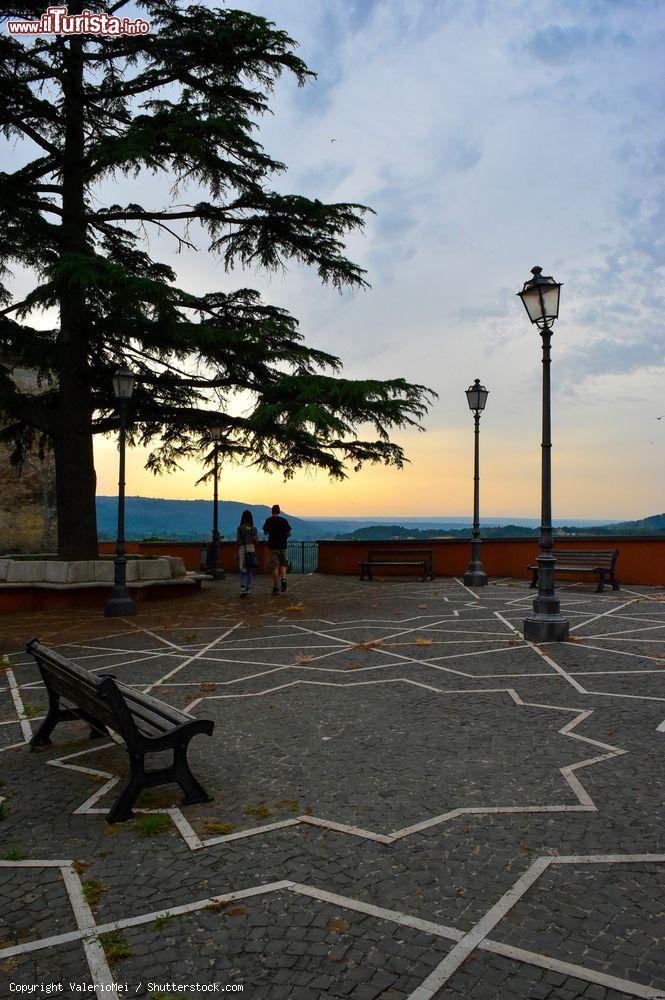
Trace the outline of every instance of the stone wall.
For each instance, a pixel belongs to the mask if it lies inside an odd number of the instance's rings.
[[[28,454],[20,475],[11,465],[9,448],[0,445],[0,553],[57,552],[57,532],[55,478],[55,467],[52,454],[47,453],[42,461],[37,454]],[[14,372],[15,381],[24,389],[37,389],[35,375],[17,368]]]

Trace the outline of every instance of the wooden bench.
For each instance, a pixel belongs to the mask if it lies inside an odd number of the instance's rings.
[[[619,552],[619,549],[609,550],[572,550],[556,549],[554,553],[556,560],[555,572],[564,572],[595,573],[599,575],[599,583],[596,589],[597,593],[603,592],[607,576],[614,590],[619,590],[619,584],[616,579],[614,571]],[[530,564],[527,568],[533,572],[533,577],[530,587],[535,588],[538,582],[538,564]]]
[[[95,674],[69,661],[33,638],[25,648],[35,659],[47,690],[49,705],[46,717],[31,740],[32,747],[51,744],[50,736],[56,725],[63,720],[82,719],[91,727],[90,738],[107,735],[110,728],[124,739],[129,757],[130,772],[106,818],[109,823],[123,822],[132,817],[132,806],[144,788],[175,782],[184,791],[186,804],[209,801],[209,797],[190,771],[187,759],[188,742],[199,733],[212,734],[214,722],[208,719],[195,719],[149,695],[140,693],[118,681],[110,674]],[[145,767],[145,754],[173,750],[173,765],[149,771]]]
[[[358,562],[361,568],[360,580],[373,580],[372,568],[376,567],[397,566],[411,566],[422,567],[422,580],[433,579],[432,564],[433,550],[429,549],[418,550],[412,549],[383,549],[370,551],[367,560]]]

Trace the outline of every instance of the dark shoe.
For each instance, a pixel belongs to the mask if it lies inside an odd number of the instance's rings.
[[[244,590],[243,589],[240,593],[240,598],[244,598],[249,596],[248,591]]]
[[[279,590],[277,587],[273,587],[272,591],[272,595],[275,596],[279,595]]]
[[[282,578],[280,585],[281,587],[281,591],[284,592],[287,590],[287,582],[286,578]]]

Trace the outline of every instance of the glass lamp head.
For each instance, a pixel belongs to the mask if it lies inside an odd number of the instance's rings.
[[[542,268],[536,266],[531,269],[533,278],[524,283],[523,289],[518,294],[524,305],[531,322],[537,325],[541,328],[550,326],[554,320],[558,318],[561,283],[555,281],[554,277],[542,275]]]
[[[133,393],[135,382],[135,376],[125,365],[116,371],[112,378],[112,382],[114,394],[117,399],[130,399]]]
[[[466,390],[467,399],[470,410],[477,412],[484,410],[489,392],[481,383],[479,379],[476,379],[473,385]]]

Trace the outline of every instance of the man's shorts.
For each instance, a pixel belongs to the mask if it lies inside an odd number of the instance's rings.
[[[282,566],[286,567],[288,564],[287,549],[269,549],[269,562],[272,569]]]

